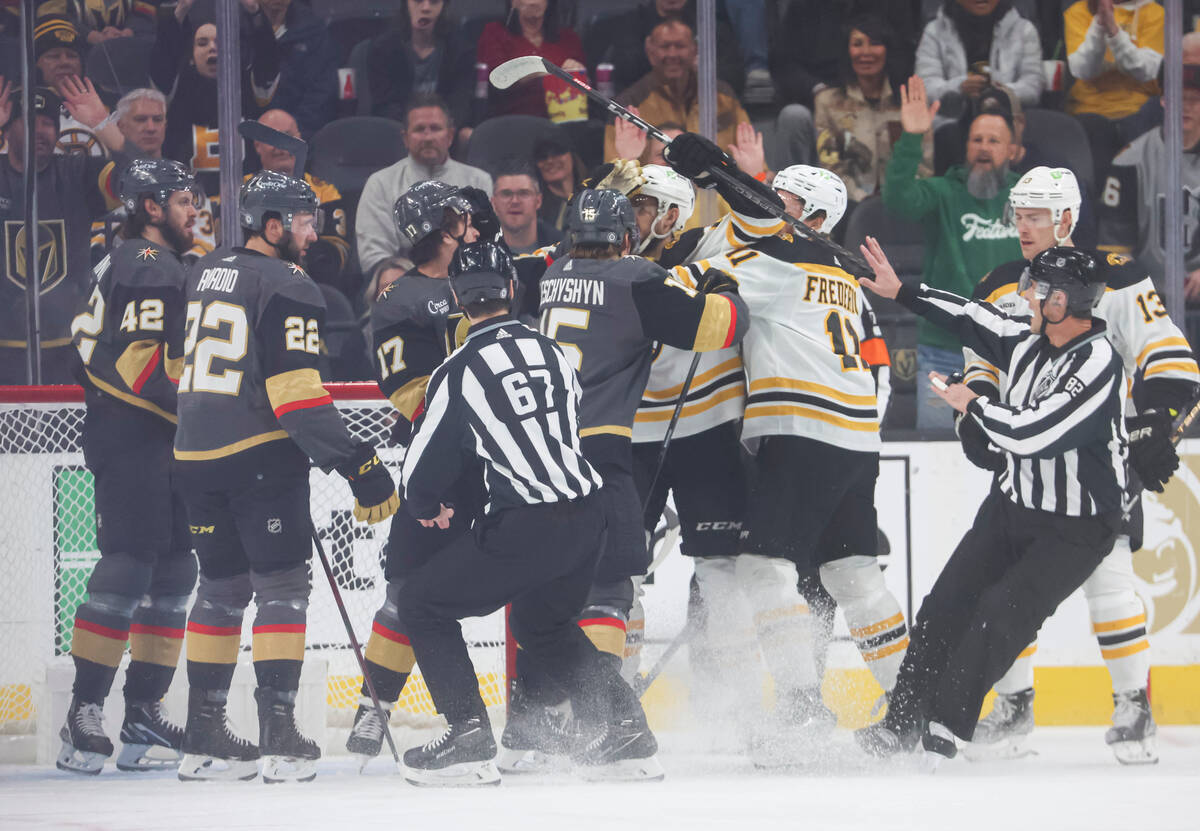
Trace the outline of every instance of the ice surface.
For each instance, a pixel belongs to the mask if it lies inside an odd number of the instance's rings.
[[[1135,831],[1194,831],[1200,827],[1200,727],[1160,727],[1160,765],[1120,768],[1104,744],[1102,727],[1037,729],[1032,740],[1038,755],[1014,761],[973,763],[960,759],[943,764],[934,774],[870,764],[853,752],[847,731],[836,734],[837,758],[811,771],[761,773],[740,755],[699,753],[695,736],[662,735],[665,782],[654,784],[588,785],[565,775],[534,779],[508,776],[501,787],[466,791],[418,789],[405,784],[388,761],[376,760],[359,776],[355,763],[345,756],[323,760],[315,783],[267,786],[255,783],[185,784],[166,774],[121,774],[109,765],[97,779],[74,776],[43,767],[0,766],[0,829],[109,829],[116,831],[246,828],[292,830],[305,828],[518,831],[624,831],[628,829],[812,829],[846,831],[950,831]]]

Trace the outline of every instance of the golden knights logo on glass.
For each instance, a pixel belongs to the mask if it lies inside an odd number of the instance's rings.
[[[40,285],[40,293],[45,294],[57,286],[67,274],[67,249],[64,219],[40,220],[37,238],[37,281]],[[9,280],[24,291],[29,282],[29,270],[26,261],[26,244],[24,223],[20,221],[5,221],[4,230],[5,272]]]

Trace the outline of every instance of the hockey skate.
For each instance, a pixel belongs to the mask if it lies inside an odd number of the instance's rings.
[[[486,717],[476,717],[449,724],[440,736],[424,745],[409,749],[404,754],[404,778],[411,784],[419,786],[448,787],[468,787],[500,785],[500,774],[493,760],[496,754],[496,744]]]
[[[816,759],[828,741],[837,721],[836,715],[825,706],[819,689],[815,687],[795,691],[781,700],[766,728],[757,732],[752,741],[750,753],[754,765],[759,768],[772,768],[807,764]]]
[[[239,780],[248,781],[258,776],[259,749],[255,744],[239,737],[232,732],[226,716],[226,692],[190,689],[188,715],[182,744],[183,756],[179,765],[178,776],[181,781]]]
[[[501,772],[518,774],[547,772],[563,766],[563,757],[571,752],[577,740],[572,728],[570,701],[553,706],[541,705],[530,700],[523,692],[519,683],[514,683],[510,698],[508,715],[501,739],[497,767]]]
[[[1032,709],[1034,690],[1030,688],[1013,694],[997,694],[992,711],[978,722],[972,741],[964,746],[963,751],[966,758],[972,761],[980,761],[1002,759],[1015,759],[1034,754],[1033,750],[1027,748],[1027,743],[1034,727],[1034,717]]]
[[[346,746],[347,751],[359,759],[360,773],[369,761],[380,754],[384,740],[385,725],[371,699],[364,697],[360,699],[353,726],[347,739]],[[388,702],[380,702],[386,717],[390,717],[392,704]]]
[[[589,742],[575,755],[574,760],[579,766],[578,773],[584,780],[605,782],[620,781],[660,781],[666,774],[656,757],[658,747],[656,739],[646,723],[645,716],[640,711],[635,714],[604,724]]]
[[[74,697],[71,702],[66,721],[59,733],[63,743],[56,762],[57,768],[70,772],[98,776],[106,759],[112,755],[114,747],[104,730],[102,706],[98,704],[81,702]]]
[[[127,702],[120,737],[123,746],[116,763],[118,769],[124,771],[140,771],[176,769],[182,756],[183,728],[168,720],[161,700],[146,702]]]
[[[259,749],[263,758],[263,782],[274,783],[295,781],[304,782],[312,781],[317,775],[316,761],[321,757],[321,749],[315,742],[301,734],[295,721],[294,693],[259,687],[254,691],[258,709],[260,734]]]
[[[1124,765],[1156,764],[1158,760],[1156,741],[1156,725],[1152,717],[1146,689],[1114,694],[1114,705],[1113,726],[1106,731],[1105,740],[1110,746],[1118,762]]]
[[[854,738],[859,747],[869,755],[882,759],[888,759],[903,753],[913,753],[922,737],[922,727],[919,720],[907,719],[894,716],[890,710],[883,720],[855,731]]]
[[[924,752],[924,761],[929,772],[934,772],[941,762],[955,758],[957,751],[956,739],[953,733],[946,727],[939,722],[927,722],[922,738],[922,745]]]

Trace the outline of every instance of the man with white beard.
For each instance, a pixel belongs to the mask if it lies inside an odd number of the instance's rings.
[[[917,179],[917,169],[923,157],[922,135],[931,129],[939,104],[927,105],[924,82],[916,75],[901,87],[901,136],[894,146],[882,190],[883,203],[894,215],[921,222],[925,232],[924,284],[968,297],[979,280],[1001,263],[1017,258],[1020,250],[1015,229],[1003,222],[1004,205],[1017,175],[1008,168],[1020,155],[1010,114],[1003,110],[984,111],[973,119],[968,130],[965,164],[950,167],[943,176]],[[922,320],[918,322],[917,378],[932,371],[948,374],[962,369],[961,345],[953,335]],[[952,430],[952,413],[933,393],[923,389],[917,397],[917,428]]]

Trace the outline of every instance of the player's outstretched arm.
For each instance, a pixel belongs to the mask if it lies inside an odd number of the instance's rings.
[[[730,347],[740,342],[749,328],[750,314],[745,302],[737,295],[737,283],[730,275],[717,269],[710,269],[702,275],[694,288],[680,281],[674,272],[668,273],[656,265],[643,261],[635,264],[647,270],[646,276],[633,284],[633,297],[644,333],[650,338],[680,349],[701,352]]]

